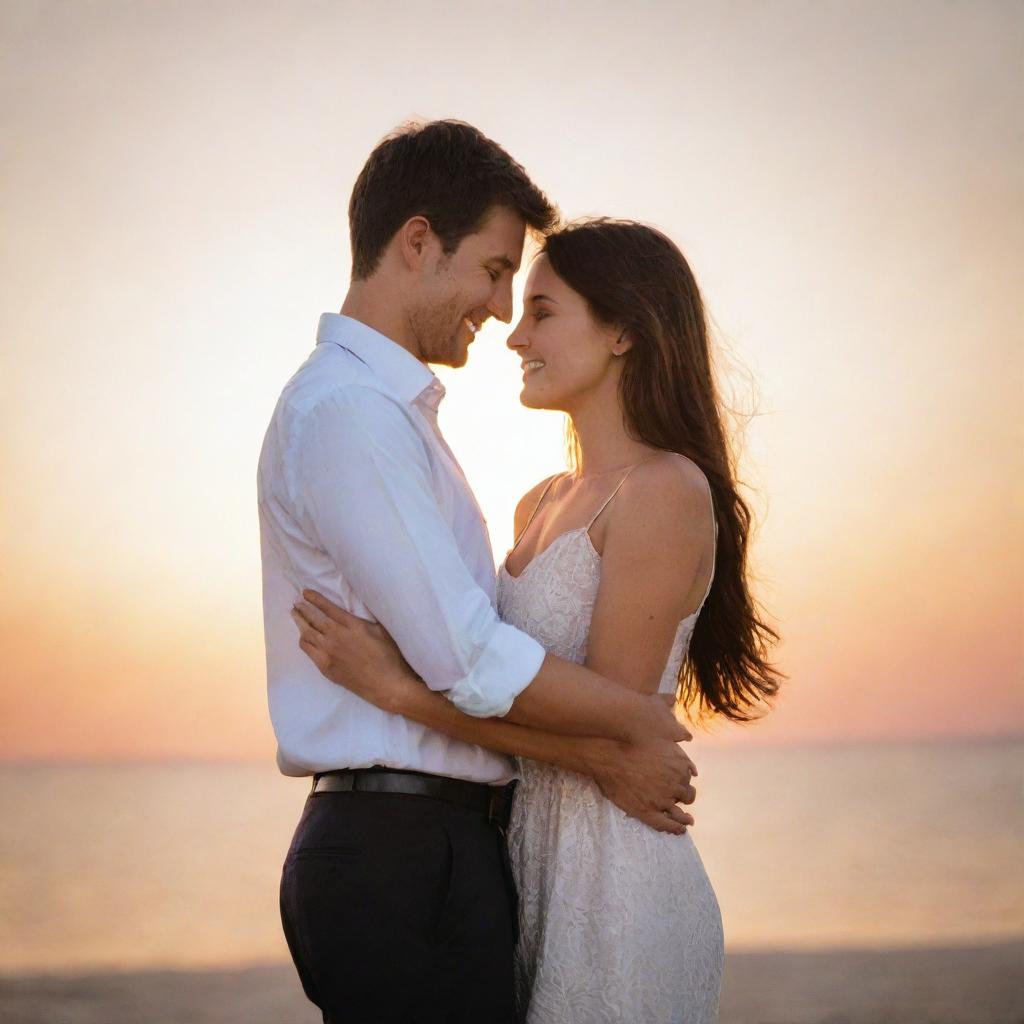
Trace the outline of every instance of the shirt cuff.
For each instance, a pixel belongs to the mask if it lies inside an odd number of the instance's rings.
[[[543,646],[527,634],[505,623],[499,623],[471,672],[446,692],[448,699],[464,713],[474,717],[501,717],[508,713],[515,699],[536,677],[547,654]]]

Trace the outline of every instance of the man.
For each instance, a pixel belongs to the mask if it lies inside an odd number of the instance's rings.
[[[690,818],[673,805],[693,798],[688,760],[674,743],[689,737],[663,704],[546,653],[535,640],[499,620],[494,608],[494,564],[483,517],[436,421],[443,388],[426,364],[463,365],[476,332],[489,317],[512,320],[512,279],[521,262],[526,228],[541,232],[554,224],[556,211],[503,149],[468,125],[444,121],[402,129],[375,148],[356,182],[350,204],[353,278],[340,314],[322,315],[315,349],[282,392],[264,441],[258,478],[269,699],[282,773],[315,778],[282,873],[281,906],[285,934],[305,991],[328,1022],[467,1022],[497,1024],[512,1020],[512,953],[515,934],[514,892],[503,842],[514,764],[505,756],[455,740],[372,706],[325,679],[300,649],[289,612],[304,588],[316,589],[356,615],[383,623],[421,679],[466,713],[481,717],[506,716],[537,737],[546,760],[580,769],[579,735],[632,743],[632,779],[646,785],[663,828],[674,831]],[[607,792],[621,782],[595,759],[592,774]],[[666,757],[679,775],[664,783]]]

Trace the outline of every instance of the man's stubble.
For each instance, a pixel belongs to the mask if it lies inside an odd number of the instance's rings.
[[[455,289],[446,298],[427,302],[411,311],[409,315],[409,321],[414,339],[424,360],[430,363],[458,367],[465,365],[467,358],[467,343],[461,341],[459,336],[463,331],[462,318],[464,314],[465,298]],[[446,277],[454,289],[454,284],[446,262],[437,267],[437,275]]]

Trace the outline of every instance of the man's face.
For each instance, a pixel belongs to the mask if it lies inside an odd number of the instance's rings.
[[[445,257],[438,243],[434,259],[424,261],[415,303],[408,308],[409,323],[422,358],[427,362],[455,367],[463,366],[467,362],[468,349],[481,325],[492,315],[508,324],[512,314],[512,278],[520,267],[525,235],[525,223],[518,214],[504,207],[493,207],[480,230],[463,238],[454,253]]]

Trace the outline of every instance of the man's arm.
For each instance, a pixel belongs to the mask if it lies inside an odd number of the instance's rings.
[[[338,388],[296,418],[293,441],[298,453],[290,498],[301,527],[331,558],[339,571],[339,596],[355,613],[373,617],[387,628],[416,672],[431,689],[442,691],[467,713],[485,716],[503,713],[540,667],[544,651],[533,639],[499,621],[489,599],[467,569],[449,523],[436,499],[432,459],[413,419],[419,414],[411,407],[367,386]]]
[[[693,818],[675,806],[677,802],[691,803],[696,795],[689,778],[697,772],[687,755],[671,740],[645,737],[643,743],[631,744],[607,739],[563,736],[514,724],[505,719],[470,717],[422,684],[384,628],[349,613],[311,590],[293,613],[300,632],[299,645],[326,677],[386,711],[407,717],[458,740],[552,764],[594,778],[606,797],[627,813],[657,830],[679,833]]]
[[[466,569],[451,529],[435,499],[429,455],[410,417],[415,413],[371,388],[338,389],[302,415],[292,501],[303,527],[333,559],[351,593],[391,634],[415,673],[432,689],[443,691],[460,710],[477,717],[501,716],[516,702],[512,721],[568,734],[624,740],[656,736],[675,741],[690,737],[662,702],[629,691],[580,666],[547,655],[535,640],[499,619],[489,599]]]

